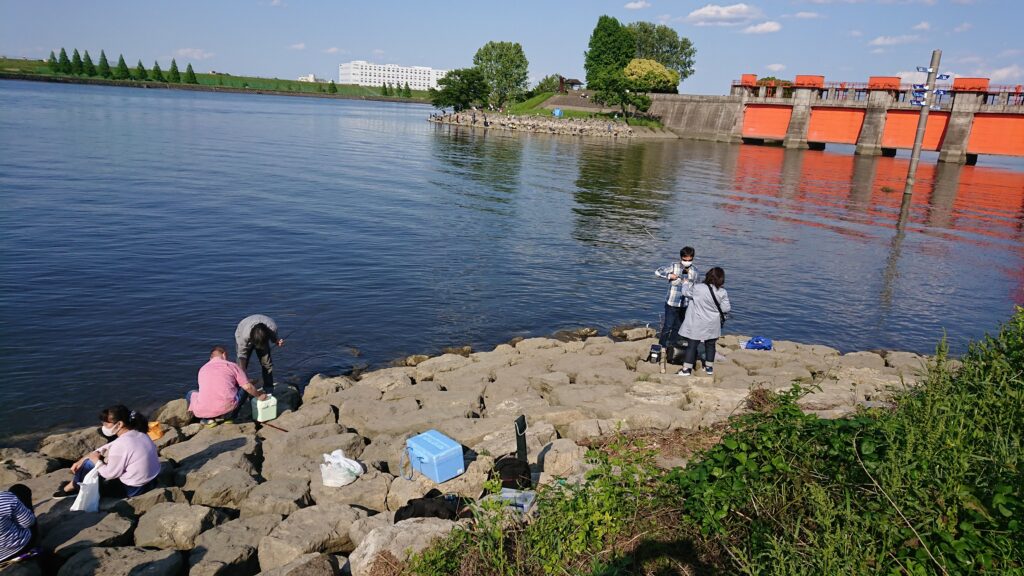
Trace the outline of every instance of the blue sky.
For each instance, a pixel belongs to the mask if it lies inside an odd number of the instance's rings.
[[[165,69],[173,56],[182,69],[190,61],[197,71],[217,70],[237,74],[292,78],[313,72],[320,77],[337,79],[337,64],[353,59],[450,69],[468,66],[476,49],[492,39],[522,43],[529,61],[532,81],[552,72],[583,79],[583,53],[598,16],[608,14],[625,23],[640,20],[669,24],[698,47],[696,73],[682,84],[681,93],[726,94],[731,81],[744,72],[792,78],[795,74],[824,74],[829,81],[865,81],[869,75],[896,75],[928,63],[932,48],[943,49],[942,70],[958,75],[991,77],[994,84],[1024,84],[1023,2],[1007,0],[796,0],[717,3],[657,0],[588,0],[496,2],[466,2],[257,0],[211,1],[207,0],[143,1],[0,0],[0,55],[42,58],[61,47],[87,49],[96,57],[103,48],[113,60],[122,52],[131,66],[140,58],[149,66],[157,59]]]

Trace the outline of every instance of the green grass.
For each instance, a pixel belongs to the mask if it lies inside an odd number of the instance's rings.
[[[632,126],[642,126],[661,130],[664,126],[658,121],[653,119],[632,117],[624,119],[621,115],[616,120],[616,113],[600,113],[566,109],[562,109],[563,118],[594,119],[609,121],[625,122]],[[508,107],[508,112],[513,115],[541,116],[552,117],[552,110],[543,108],[543,104],[555,94],[549,92],[538,94],[527,100],[513,104]]]
[[[592,455],[597,465],[587,486],[542,488],[539,518],[525,526],[496,523],[484,515],[474,529],[460,531],[414,560],[408,570],[421,575],[466,574],[591,574],[598,575],[712,573],[760,575],[879,574],[1024,574],[1024,374],[1024,308],[1019,308],[997,335],[972,344],[960,366],[948,360],[942,344],[922,384],[893,396],[895,408],[864,410],[847,419],[825,420],[803,413],[797,402],[807,391],[795,386],[785,394],[760,393],[760,411],[734,419],[719,444],[693,459],[687,468],[665,472],[655,469],[645,446],[621,440]]]
[[[231,88],[300,93],[320,93],[327,94],[329,83],[314,83],[274,78],[239,76],[220,74],[195,73],[199,85],[215,87],[219,86]],[[0,59],[0,72],[4,72],[48,76],[72,76],[52,73],[44,60]],[[337,95],[352,97],[381,97],[380,88],[351,85],[336,85]],[[410,100],[428,102],[430,97],[427,91],[413,90]],[[180,73],[184,78],[185,68],[181,66]],[[164,76],[168,76],[168,69],[163,69]],[[134,65],[130,69],[134,74]],[[113,84],[118,81],[110,80]],[[116,59],[112,64],[116,64]]]

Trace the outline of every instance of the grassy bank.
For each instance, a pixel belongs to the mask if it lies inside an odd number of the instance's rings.
[[[563,118],[594,118],[604,120],[624,122],[632,126],[642,126],[659,129],[663,128],[661,123],[653,119],[632,117],[623,119],[620,114],[617,119],[615,113],[609,113],[589,112],[577,110],[562,109]],[[508,112],[513,115],[544,116],[549,118],[552,114],[552,110],[543,108],[544,103],[555,94],[549,92],[538,94],[524,101],[513,104],[508,107]]]
[[[428,91],[412,90],[412,98],[385,97],[380,94],[380,88],[352,85],[336,85],[337,93],[330,93],[329,83],[302,82],[294,80],[231,75],[225,74],[196,73],[197,85],[163,83],[151,81],[105,79],[98,77],[78,76],[52,73],[43,60],[0,59],[0,73],[36,76],[40,79],[48,79],[95,84],[118,85],[129,87],[138,87],[142,85],[159,85],[169,88],[195,89],[196,86],[211,88],[211,92],[220,89],[232,89],[236,91],[257,91],[288,95],[321,95],[326,97],[373,99],[385,99],[393,101],[411,101],[419,103],[429,103]]]
[[[749,396],[753,413],[732,420],[719,441],[693,459],[687,468],[663,472],[653,465],[655,443],[664,448],[664,438],[624,435],[590,452],[596,466],[585,487],[557,486],[541,490],[539,519],[525,526],[483,514],[472,531],[458,531],[419,557],[405,570],[418,574],[704,574],[1024,574],[1024,473],[1024,309],[1020,308],[996,336],[973,344],[961,364],[947,360],[942,346],[922,386],[895,396],[893,408],[865,410],[848,419],[824,420],[802,413],[797,403],[804,391],[795,386],[785,394],[755,391]]]

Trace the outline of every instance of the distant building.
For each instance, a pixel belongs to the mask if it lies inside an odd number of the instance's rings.
[[[327,82],[324,79],[315,77],[315,75],[311,73],[310,75],[300,76],[296,79],[301,82],[315,82],[320,83]]]
[[[339,84],[352,84],[364,86],[380,86],[385,83],[395,86],[403,86],[407,82],[412,90],[425,90],[437,87],[437,81],[446,75],[448,70],[439,70],[428,67],[414,66],[409,67],[392,64],[375,64],[364,61],[353,61],[339,65]]]

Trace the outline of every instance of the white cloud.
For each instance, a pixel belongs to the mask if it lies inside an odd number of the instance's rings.
[[[204,60],[212,58],[215,54],[199,48],[181,48],[174,52],[175,56],[192,60]]]
[[[661,24],[667,24],[674,19],[670,14],[662,14],[657,16],[656,15],[656,20]]]
[[[775,21],[768,21],[755,25],[749,26],[742,31],[745,34],[761,34],[772,33],[780,31],[782,28],[781,24]]]
[[[634,0],[636,1],[631,1],[624,5],[624,8],[628,10],[637,10],[647,8],[651,6],[651,4],[644,0]]]
[[[725,6],[712,4],[708,4],[701,8],[694,10],[687,16],[686,21],[698,26],[733,26],[746,24],[762,16],[761,11],[756,7],[743,3]]]
[[[968,22],[964,22],[957,26],[953,30],[958,33],[967,31],[973,28],[973,24]]]
[[[276,7],[282,7],[286,6],[285,2],[282,0],[271,0],[270,5]]]
[[[1024,67],[1016,64],[996,69],[989,72],[988,76],[993,83],[1000,83],[1012,81],[1016,81],[1024,79]]]
[[[1020,49],[1008,49],[999,53],[998,57],[1002,58],[1006,58],[1015,57],[1021,55],[1024,51]]]
[[[304,42],[301,42],[290,45],[288,48],[291,50],[303,50],[307,47],[306,46]]]
[[[851,37],[857,38],[863,36],[863,32],[859,30],[851,30],[846,34]]]
[[[766,69],[772,72],[780,72],[786,69],[786,65],[779,63],[770,64],[765,66]]]
[[[331,48],[324,49],[323,52],[329,54],[349,54],[350,52],[349,50],[336,47],[329,47]]]
[[[870,46],[891,46],[912,43],[920,41],[920,37],[917,35],[901,35],[897,36],[879,36],[872,40],[867,44]]]
[[[809,11],[801,11],[793,15],[794,18],[801,19],[818,19],[824,17],[820,13]]]
[[[931,27],[929,22],[925,21],[923,21],[912,27],[913,30],[917,30],[922,31],[930,30]]]

